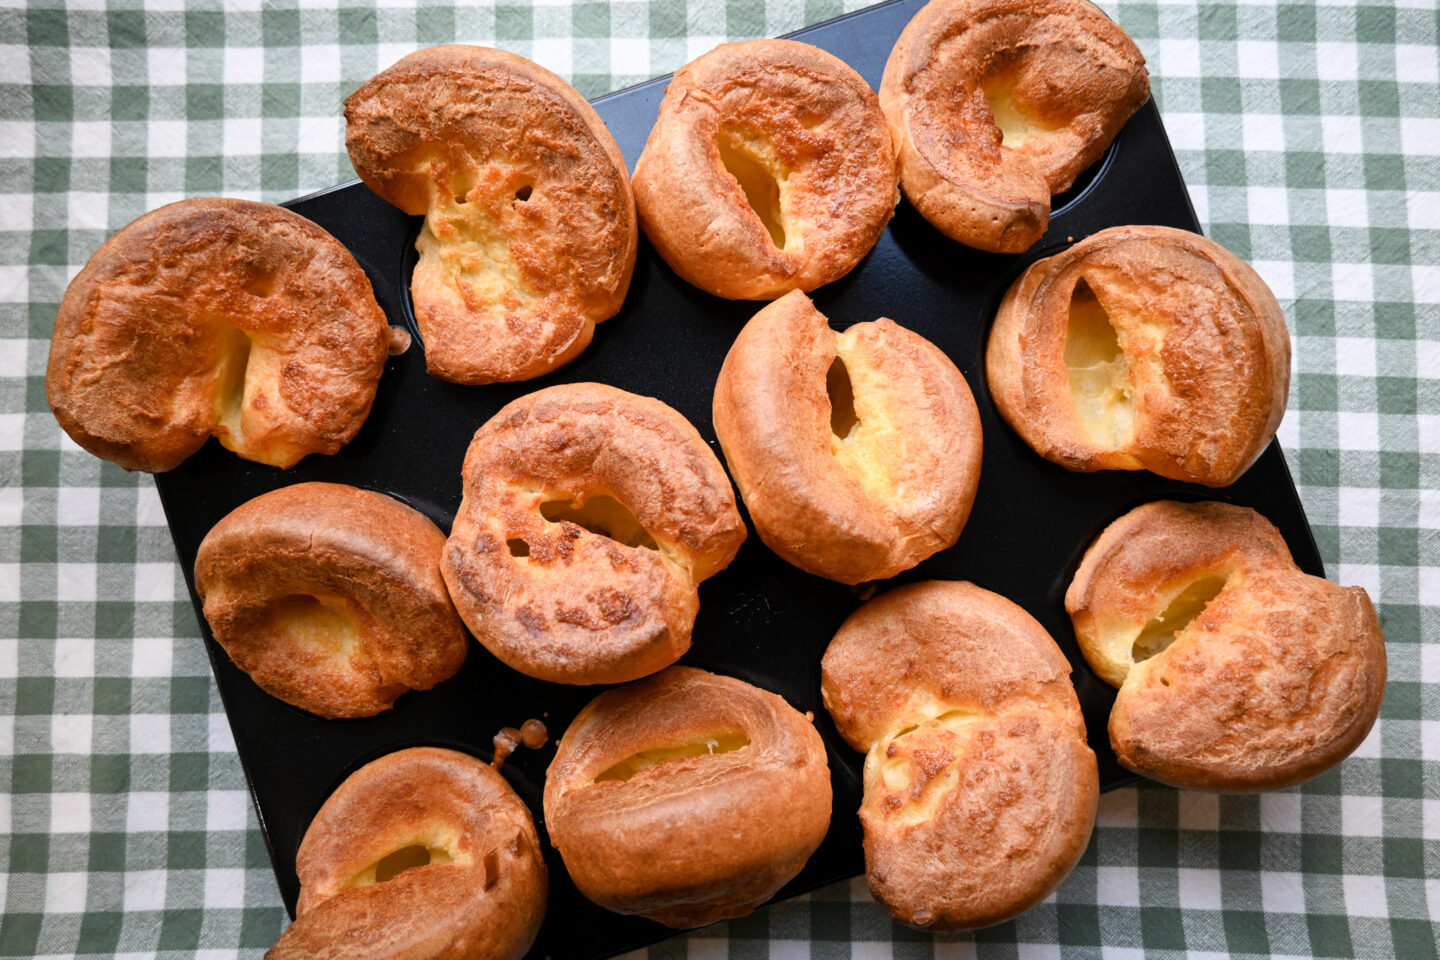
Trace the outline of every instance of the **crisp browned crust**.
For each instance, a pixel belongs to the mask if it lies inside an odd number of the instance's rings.
[[[457,672],[465,657],[469,641],[438,570],[445,535],[419,512],[383,494],[339,484],[311,482],[289,486],[258,496],[232,511],[207,534],[197,553],[194,580],[213,634],[235,663],[267,692],[299,708],[329,718],[370,716],[390,708],[396,698],[410,689],[428,689]]]
[[[595,325],[619,311],[632,275],[639,240],[635,206],[624,159],[603,121],[573,88],[545,68],[502,50],[453,44],[417,51],[366,82],[345,101],[347,149],[358,174],[377,194],[408,213],[426,215],[410,291],[430,373],[446,380],[472,384],[531,379],[569,362],[589,344]]]
[[[634,680],[670,665],[686,651],[698,605],[697,584],[728,566],[746,535],[727,476],[708,446],[684,417],[661,402],[600,384],[578,383],[545,388],[511,402],[477,431],[464,461],[464,497],[443,555],[442,570],[463,619],[493,654],[527,675],[558,683],[616,683]],[[619,502],[642,528],[613,538],[561,517],[551,522],[541,511],[547,504],[569,504],[578,511],[600,496]]]
[[[566,731],[547,774],[543,808],[550,837],[581,893],[608,909],[647,917],[673,927],[693,927],[749,913],[800,871],[828,830],[832,798],[825,747],[812,723],[776,695],[732,678],[678,665],[632,685],[605,692],[585,707]],[[604,773],[639,757],[641,767],[627,779],[601,778]]]
[[[176,467],[214,435],[241,457],[287,468],[309,453],[332,454],[354,437],[369,413],[388,350],[389,328],[363,270],[339,242],[310,220],[271,204],[203,197],[177,202],[146,214],[107,239],[69,285],[56,318],[46,378],[47,398],[63,429],[85,450],[129,469],[159,472]]]
[[[725,360],[715,389],[713,421],[728,463],[761,539],[784,560],[810,572],[849,584],[893,576],[956,542],[968,517],[978,483],[982,450],[981,423],[969,386],[951,361],[930,342],[887,319],[857,324],[837,335],[804,294],[797,290],[761,310],[741,331]],[[858,422],[844,439],[835,435],[826,375],[838,356],[848,372]]]
[[[410,748],[386,755],[355,772],[327,799],[305,834],[295,865],[301,885],[296,920],[267,954],[267,960],[520,960],[535,939],[546,911],[548,878],[530,811],[497,771],[467,754],[435,748]],[[406,870],[383,882],[374,882],[377,864],[391,854],[418,845],[431,851],[430,862]]]
[[[635,172],[634,188],[644,230],[660,254],[685,280],[714,294],[735,299],[770,299],[795,289],[808,291],[846,275],[876,243],[899,198],[892,148],[876,95],[853,68],[819,48],[792,40],[768,39],[721,45],[675,72]],[[784,233],[778,244],[724,160],[734,148],[773,194]]]
[[[1096,760],[1089,747],[1067,660],[1041,625],[1014,603],[970,583],[930,581],[899,587],[863,605],[842,625],[822,660],[822,693],[827,708],[848,743],[866,753],[862,809],[867,876],[872,894],[901,922],[931,930],[971,929],[998,923],[1028,910],[1059,884],[1085,851],[1096,815],[1099,787]]]
[[[926,219],[952,239],[986,251],[1017,253],[1029,248],[1047,229],[1051,195],[1067,191],[1077,175],[1096,161],[1127,120],[1150,98],[1145,60],[1129,35],[1086,0],[931,0],[906,26],[888,59],[878,95],[896,148],[901,185],[907,198]]]
[[[1222,790],[1279,789],[1304,781],[1337,764],[1363,741],[1378,714],[1387,673],[1384,643],[1375,608],[1362,588],[1345,588],[1299,571],[1277,529],[1252,509],[1214,502],[1185,504],[1163,500],[1138,507],[1111,524],[1089,548],[1065,597],[1085,658],[1101,677],[1120,688],[1110,719],[1110,738],[1120,761],[1134,771],[1176,786]],[[1162,651],[1136,662],[1135,640],[1193,583],[1220,578],[1224,585]]]
[[[1233,483],[1263,452],[1278,428],[1289,395],[1290,345],[1284,315],[1269,288],[1249,265],[1213,241],[1185,231],[1156,225],[1108,228],[1027,269],[1005,295],[990,335],[986,361],[991,392],[1002,415],[1039,454],[1071,470],[1146,469],[1166,477],[1218,487]],[[1130,411],[1114,430],[1088,427],[1071,384],[1082,374],[1067,366],[1073,303],[1097,301],[1111,330],[1123,370],[1123,391],[1100,404],[1107,418],[1121,405]]]

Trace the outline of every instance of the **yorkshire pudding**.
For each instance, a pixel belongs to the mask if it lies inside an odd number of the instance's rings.
[[[804,294],[796,291],[765,307],[742,329],[724,362],[715,390],[713,418],[722,449],[760,537],[780,557],[803,570],[846,583],[891,577],[956,542],[969,515],[979,478],[982,442],[980,418],[967,383],[951,361],[930,342],[887,319],[856,324],[837,335]]]
[[[1010,288],[1000,306],[989,340],[986,369],[995,403],[1006,420],[1040,455],[1073,471],[1145,469],[1169,478],[1219,487],[1233,483],[1261,454],[1275,434],[1285,408],[1289,386],[1290,346],[1283,314],[1272,293],[1252,268],[1221,246],[1198,235],[1166,227],[1112,227],[1030,266]]]
[[[194,581],[214,637],[239,667],[267,692],[292,705],[326,718],[370,716],[386,710],[408,689],[428,689],[460,670],[469,641],[438,570],[445,535],[419,512],[383,494],[339,484],[309,482],[282,488],[249,500],[223,518],[203,539],[197,555]]]
[[[411,283],[412,302],[430,374],[446,380],[472,384],[531,379],[568,363],[589,345],[595,324],[615,315],[624,300],[639,245],[635,207],[624,159],[603,121],[576,91],[555,74],[519,56],[486,47],[450,45],[417,51],[366,82],[345,101],[346,145],[357,173],[375,193],[409,214],[426,216],[416,242],[419,257]]]
[[[521,960],[535,939],[546,909],[548,879],[531,813],[502,776],[485,763],[457,751],[424,747],[401,750],[369,763],[347,778],[323,805],[303,837],[296,863],[301,888],[295,920],[265,957],[274,960]]]
[[[1108,728],[1119,762],[1138,773],[1180,787],[1234,791],[1276,789],[1298,784],[1337,764],[1363,741],[1378,714],[1386,678],[1386,656],[1378,616],[1364,589],[1342,587],[1299,571],[1277,529],[1252,509],[1214,502],[1185,504],[1163,500],[1138,507],[1111,524],[1088,549],[1065,597],[1080,645],[1093,670],[1119,690]]]
[[[636,167],[634,188],[644,231],[664,259],[683,279],[715,295],[735,299],[771,299],[795,288],[808,291],[844,276],[869,252],[892,215],[898,196],[892,147],[877,97],[861,76],[838,58],[814,46],[790,40],[768,39],[722,45],[678,70],[668,86],[658,117]]]
[[[475,433],[464,461],[462,502],[444,551],[442,571],[464,622],[494,655],[521,673],[551,682],[577,684],[628,682],[666,667],[687,651],[698,606],[697,584],[728,566],[746,535],[727,476],[708,446],[685,418],[662,402],[595,383],[574,383],[539,390],[509,403]]]
[[[985,251],[1015,253],[1029,249],[1047,230],[1051,196],[1068,190],[1078,174],[1094,163],[1130,117],[1150,98],[1143,56],[1127,33],[1086,0],[931,0],[906,26],[887,61],[879,96],[897,152],[900,181],[906,197],[931,224],[956,241]]]
[[[867,878],[872,893],[899,922],[930,930],[971,929],[996,924],[1028,910],[1057,886],[1078,861],[1088,842],[1098,806],[1098,773],[1065,657],[1041,625],[1014,603],[970,583],[929,581],[899,587],[861,606],[841,627],[822,659],[822,692],[826,706],[845,741],[866,754],[861,810]]]
[[[544,798],[545,821],[552,841],[581,893],[609,910],[644,916],[673,927],[689,928],[748,914],[799,872],[827,833],[832,797],[825,747],[813,724],[780,697],[736,679],[678,666],[629,686],[605,692],[584,708],[566,731],[547,774]]]
[[[57,315],[46,377],[47,398],[63,429],[83,448],[126,469],[159,472],[175,468],[213,436],[243,458],[285,468],[311,453],[333,454],[354,437],[369,413],[390,345],[390,330],[366,276],[348,250],[316,224],[279,206],[240,200],[213,198],[182,200],[146,214],[107,239],[69,285]]]

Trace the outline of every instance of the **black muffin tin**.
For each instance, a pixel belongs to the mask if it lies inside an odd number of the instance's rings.
[[[683,283],[644,241],[624,310],[598,327],[593,344],[568,368],[527,383],[478,387],[449,384],[425,375],[421,344],[388,362],[371,415],[355,440],[333,457],[311,456],[286,472],[238,459],[213,441],[179,468],[156,479],[285,903],[292,915],[299,887],[293,864],[304,831],[324,800],[350,772],[380,755],[411,745],[445,745],[490,759],[494,733],[535,716],[545,720],[553,740],[541,750],[519,750],[504,764],[504,775],[531,808],[544,839],[541,795],[546,768],[569,721],[601,689],[547,684],[512,671],[474,643],[461,673],[430,691],[409,693],[390,712],[365,720],[328,721],[300,712],[263,693],[214,642],[193,591],[193,563],[202,537],[227,512],[262,492],[302,481],[343,482],[392,494],[448,529],[461,499],[460,465],[473,432],[508,401],[549,384],[593,380],[661,399],[688,417],[719,456],[710,417],[713,383],[736,333],[761,304],[720,300]],[[885,315],[933,341],[955,361],[973,389],[983,423],[985,451],[976,504],[958,544],[877,588],[928,578],[971,580],[1019,603],[1044,625],[1069,657],[1104,790],[1134,782],[1110,751],[1105,726],[1114,692],[1084,664],[1063,609],[1063,595],[1085,547],[1105,525],[1138,504],[1161,498],[1223,500],[1254,507],[1278,526],[1305,572],[1323,576],[1322,564],[1279,447],[1273,443],[1251,470],[1228,489],[1213,490],[1140,473],[1072,474],[1038,457],[999,417],[983,376],[983,347],[998,301],[1025,266],[1105,227],[1154,224],[1200,230],[1153,101],[1134,116],[1099,163],[1055,203],[1048,234],[1025,255],[982,254],[945,238],[903,201],[872,253],[849,275],[812,295],[836,329]],[[868,592],[810,576],[781,562],[752,530],[733,565],[700,587],[701,606],[686,663],[734,676],[782,695],[800,711],[811,711],[827,745],[836,802],[829,835],[805,868],[777,897],[786,898],[863,871],[858,809],[862,758],[840,740],[820,701],[819,660],[831,636]],[[407,292],[420,219],[406,216],[356,182],[291,202],[288,206],[326,228],[355,254],[392,322],[416,332]],[[549,916],[531,956],[603,958],[657,941],[673,933],[655,922],[608,913],[578,895],[553,847],[543,840],[552,883]],[[923,0],[895,0],[794,34],[841,57],[878,88],[888,51]],[[632,168],[650,131],[668,78],[661,78],[595,101]]]

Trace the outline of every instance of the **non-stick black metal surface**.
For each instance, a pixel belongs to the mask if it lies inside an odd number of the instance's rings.
[[[1275,443],[1239,482],[1219,492],[1142,473],[1071,474],[1037,456],[1000,420],[983,378],[983,345],[999,298],[1025,265],[1101,229],[1125,223],[1199,229],[1153,101],[1132,119],[1105,157],[1056,205],[1047,236],[1024,256],[982,254],[946,239],[904,203],[871,254],[850,275],[812,295],[837,329],[885,315],[932,340],[956,362],[975,392],[984,427],[985,449],[978,499],[960,542],[893,581],[966,578],[1018,602],[1049,630],[1075,666],[1074,678],[1106,790],[1132,781],[1110,752],[1105,727],[1114,693],[1083,663],[1063,608],[1063,593],[1086,545],[1106,524],[1136,504],[1160,498],[1221,499],[1254,507],[1279,527],[1304,571],[1323,575],[1322,564],[1280,450]],[[333,457],[310,457],[286,472],[238,459],[213,441],[179,468],[155,478],[188,582],[201,538],[228,511],[264,491],[306,480],[344,482],[393,494],[448,528],[461,499],[460,466],[473,431],[508,401],[554,382],[597,381],[662,399],[685,415],[717,451],[710,414],[713,385],[738,328],[761,304],[719,300],[686,285],[644,243],[623,312],[597,328],[593,344],[574,364],[554,374],[522,384],[468,387],[427,377],[419,344],[388,363],[372,413],[355,441]],[[555,740],[598,689],[554,686],[515,673],[474,643],[461,673],[430,691],[407,694],[388,713],[366,720],[325,722],[267,696],[216,646],[201,615],[201,626],[287,908],[293,913],[298,887],[293,862],[305,829],[325,798],[350,772],[379,755],[413,744],[448,745],[489,759],[493,734],[535,716],[545,720]],[[836,811],[827,840],[779,899],[861,872],[859,757],[840,740],[820,701],[818,662],[832,634],[860,601],[856,590],[802,573],[777,559],[753,533],[731,567],[703,585],[693,647],[683,662],[739,677],[783,696],[801,711],[812,711],[829,748]],[[354,182],[287,204],[339,237],[364,267],[391,322],[415,330],[406,294],[418,224]],[[548,920],[531,955],[557,958],[601,958],[658,941],[672,932],[650,921],[611,914],[579,896],[547,841],[552,889]],[[890,47],[923,0],[898,0],[796,33],[848,62],[877,88]],[[595,101],[632,167],[653,124],[666,80],[660,79]],[[517,750],[503,772],[532,810],[543,835],[541,793],[554,739],[543,750]]]

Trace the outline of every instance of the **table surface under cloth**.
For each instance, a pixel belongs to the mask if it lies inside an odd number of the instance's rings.
[[[146,211],[186,196],[219,195],[280,201],[351,179],[339,104],[363,80],[418,47],[454,41],[497,45],[540,61],[593,97],[672,70],[723,40],[779,35],[854,8],[841,0],[640,0],[316,5],[119,0],[0,2],[0,906],[0,955],[259,956],[284,926],[284,912],[151,477],[98,461],[63,436],[45,401],[44,374],[54,315],[66,284],[106,236]],[[1440,101],[1436,4],[1107,2],[1101,5],[1130,32],[1148,59],[1156,97],[1206,233],[1253,263],[1281,299],[1295,344],[1294,382],[1280,437],[1331,578],[1365,587],[1380,606],[1391,670],[1381,721],[1352,759],[1303,787],[1262,796],[1217,796],[1147,785],[1104,795],[1094,838],[1078,867],[1054,896],[1018,920],[974,935],[930,937],[893,925],[857,880],[653,947],[652,956],[831,958],[1216,956],[1435,957],[1440,903]]]

